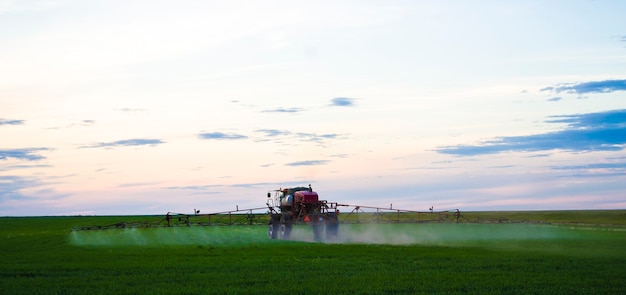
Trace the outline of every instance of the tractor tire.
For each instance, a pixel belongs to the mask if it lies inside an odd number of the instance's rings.
[[[316,223],[312,225],[313,229],[313,233],[314,239],[316,242],[322,242],[324,228],[324,224],[322,223]]]
[[[329,241],[336,241],[338,236],[338,232],[339,224],[338,217],[334,214],[336,213],[331,213],[329,214],[329,218],[330,219],[326,220],[326,240]]]
[[[291,238],[291,236],[292,224],[290,223],[288,224],[281,224],[280,229],[280,233],[281,239],[287,240]]]
[[[279,235],[280,221],[280,219],[273,216],[271,216],[270,219],[268,233],[270,239],[277,239]]]
[[[287,240],[291,238],[292,222],[292,221],[289,215],[283,215],[283,216],[280,221],[280,238],[283,239]]]

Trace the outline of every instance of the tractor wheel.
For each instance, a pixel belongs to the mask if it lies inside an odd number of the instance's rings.
[[[288,214],[283,214],[280,220],[280,238],[283,239],[290,239],[291,234],[292,224],[291,216]]]
[[[336,213],[331,213],[329,214],[329,218],[330,219],[326,220],[326,237],[327,241],[335,241],[337,238],[339,225],[338,218],[335,214]]]
[[[324,227],[323,223],[316,223],[312,225],[313,229],[314,240],[317,242],[321,242],[322,240],[322,238]]]
[[[279,219],[272,216],[270,219],[268,234],[270,239],[274,239],[278,238],[279,231],[280,221]]]
[[[286,240],[290,239],[291,235],[292,224],[290,223],[284,223],[280,225],[280,231],[281,239],[285,239]]]

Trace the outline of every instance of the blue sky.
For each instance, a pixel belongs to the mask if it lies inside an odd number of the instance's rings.
[[[244,1],[7,1],[0,1],[0,201],[0,215],[149,214],[193,211],[211,212],[264,206],[266,192],[280,187],[312,184],[322,198],[341,203],[423,210],[499,210],[626,209],[626,23],[623,16],[626,4],[619,1]]]

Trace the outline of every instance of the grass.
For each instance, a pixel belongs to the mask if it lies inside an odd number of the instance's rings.
[[[343,225],[339,233],[346,237],[346,243],[326,244],[297,241],[267,240],[265,226],[242,226],[184,227],[72,232],[73,227],[163,218],[152,216],[62,217],[44,217],[0,218],[0,289],[2,294],[329,294],[618,294],[626,292],[626,273],[622,270],[626,262],[626,229],[622,224],[625,211],[610,211],[621,220],[605,219],[606,214],[595,214],[585,211],[515,213],[515,218],[540,220],[569,225],[523,224],[423,224]],[[384,238],[368,240],[370,235]],[[309,228],[302,228],[305,237]]]
[[[530,212],[526,211],[483,212],[463,212],[462,215],[468,219],[473,221],[480,220],[493,220],[497,219],[513,221],[524,221],[532,223],[574,224],[585,224],[611,226],[626,226],[626,210],[566,210],[562,211],[534,211]]]

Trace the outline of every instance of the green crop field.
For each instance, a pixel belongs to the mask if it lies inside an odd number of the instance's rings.
[[[461,223],[341,224],[339,239],[333,243],[312,243],[310,229],[302,225],[293,230],[294,241],[268,240],[265,226],[185,226],[76,231],[71,229],[85,226],[113,224],[120,222],[160,221],[160,216],[56,217],[0,217],[0,294],[622,294],[626,293],[626,210],[608,211],[482,212],[466,212]],[[486,223],[462,222],[480,220],[490,220]]]

